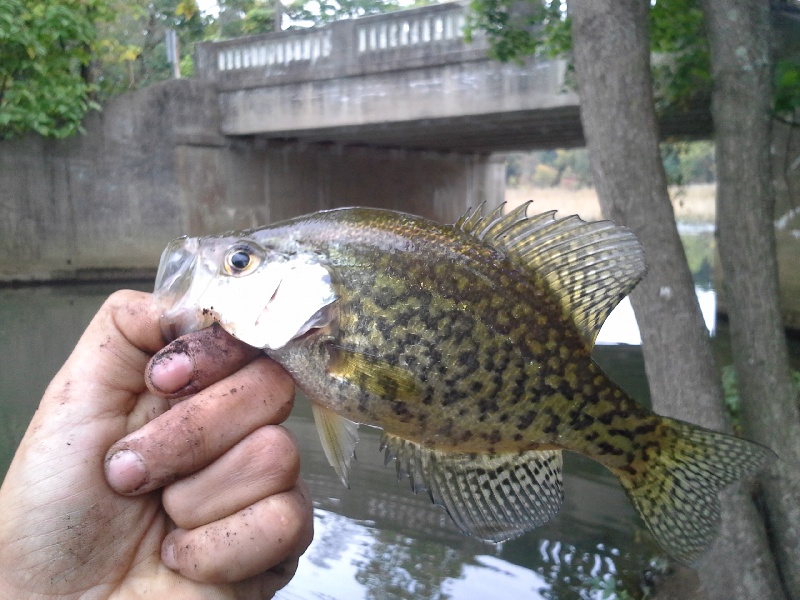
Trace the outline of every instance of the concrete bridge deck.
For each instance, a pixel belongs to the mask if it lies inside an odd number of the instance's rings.
[[[461,3],[450,3],[351,20],[339,21],[324,27],[268,34],[198,45],[197,76],[216,83],[219,93],[223,134],[299,141],[447,151],[486,152],[577,146],[584,145],[577,93],[569,86],[566,61],[531,59],[522,64],[501,63],[488,57],[489,44],[481,34],[468,43],[463,36],[467,9]],[[707,106],[662,120],[663,135],[699,139],[710,136],[712,126]]]

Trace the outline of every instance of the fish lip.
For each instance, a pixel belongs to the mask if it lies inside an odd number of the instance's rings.
[[[154,287],[154,298],[161,306],[160,328],[164,340],[170,342],[186,334],[209,326],[219,319],[207,310],[187,310],[186,303],[197,269],[200,243],[197,238],[182,236],[170,242],[162,253]]]
[[[190,281],[197,259],[197,253],[199,245],[197,238],[190,238],[185,235],[170,242],[161,254],[154,287],[154,295],[159,299],[175,298],[182,294]]]

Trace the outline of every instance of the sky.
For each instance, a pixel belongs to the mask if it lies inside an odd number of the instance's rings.
[[[211,14],[215,16],[219,15],[219,8],[217,4],[216,0],[197,0],[198,6],[203,14]]]

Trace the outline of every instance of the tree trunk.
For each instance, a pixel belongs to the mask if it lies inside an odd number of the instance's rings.
[[[631,296],[642,336],[644,357],[654,408],[662,414],[687,420],[717,430],[728,429],[717,370],[674,218],[658,144],[658,130],[653,99],[647,22],[648,0],[571,0],[573,51],[581,104],[581,115],[595,183],[604,215],[632,229],[643,243],[649,272]],[[697,569],[707,597],[725,599],[783,599],[774,564],[770,557],[763,523],[743,484],[736,484],[721,494],[724,518],[719,538]]]
[[[711,51],[714,88],[712,97],[718,179],[717,212],[720,254],[730,321],[734,365],[739,385],[745,429],[752,438],[772,448],[780,457],[761,478],[773,547],[788,597],[800,599],[800,418],[796,396],[791,385],[786,342],[780,312],[774,225],[775,193],[772,182],[770,156],[772,83],[769,0],[704,0],[703,4]]]

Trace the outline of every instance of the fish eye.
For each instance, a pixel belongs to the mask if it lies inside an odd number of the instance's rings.
[[[244,275],[256,269],[261,262],[261,254],[254,248],[245,244],[237,244],[228,250],[224,260],[224,269],[229,275],[238,276]]]

